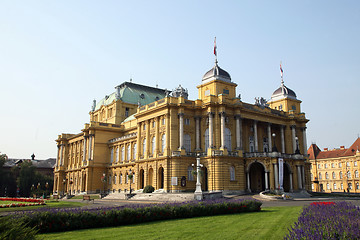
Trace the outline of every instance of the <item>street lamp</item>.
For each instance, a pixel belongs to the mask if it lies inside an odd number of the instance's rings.
[[[106,176],[105,172],[104,172],[101,178],[101,180],[103,183],[103,194],[105,194],[105,190]]]
[[[278,152],[275,142],[275,139],[276,135],[277,134],[273,133],[272,132],[273,142],[272,152]]]
[[[198,200],[202,200],[203,198],[203,194],[201,189],[200,176],[200,168],[204,166],[201,164],[200,163],[200,154],[198,154],[196,159],[197,161],[197,166],[196,164],[197,170],[197,176],[196,189],[194,195],[195,199]],[[194,166],[193,163],[192,165]]]
[[[299,146],[298,137],[295,137],[296,143],[296,147],[295,154],[300,154]]]
[[[65,190],[66,182],[66,178],[64,178],[63,181],[64,188],[63,189],[63,195],[65,195]]]

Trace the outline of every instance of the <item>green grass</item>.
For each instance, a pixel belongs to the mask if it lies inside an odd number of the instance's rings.
[[[229,215],[225,215],[209,217],[203,217],[187,219],[172,220],[148,223],[118,227],[72,231],[61,233],[46,234],[38,235],[38,239],[132,239],[210,239],[282,239],[288,233],[288,229],[297,219],[303,207],[297,206],[295,207],[277,207],[265,208],[260,212],[245,213]]]
[[[10,212],[17,211],[32,210],[40,208],[56,208],[75,207],[80,207],[86,205],[87,203],[76,202],[60,201],[46,201],[46,205],[34,206],[18,207],[4,208],[0,208],[0,212]]]

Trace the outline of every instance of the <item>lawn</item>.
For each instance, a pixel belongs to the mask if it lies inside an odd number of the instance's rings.
[[[288,233],[288,229],[297,219],[302,209],[299,205],[295,207],[279,207],[263,208],[261,212],[256,212],[208,217],[162,221],[120,227],[71,231],[63,233],[47,234],[38,235],[38,239],[109,239],[113,238],[120,239],[210,239],[282,239]]]
[[[47,202],[46,200],[46,205],[34,206],[18,207],[4,208],[0,208],[0,212],[10,212],[17,211],[32,210],[40,208],[57,208],[80,207],[86,205],[87,203],[76,202],[62,201],[54,201],[48,200]],[[13,203],[19,203],[21,202],[17,202],[7,201],[6,202]],[[0,203],[3,204],[5,204],[5,201],[1,201]]]

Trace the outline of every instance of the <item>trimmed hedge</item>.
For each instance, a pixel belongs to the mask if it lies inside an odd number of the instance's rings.
[[[155,188],[153,186],[149,185],[145,186],[145,188],[143,189],[143,193],[150,193],[154,192]]]
[[[223,214],[230,214],[246,212],[260,211],[262,202],[254,200],[222,200],[213,200],[198,202],[194,201],[182,203],[170,203],[154,205],[131,205],[123,207],[88,209],[53,209],[45,211],[41,209],[20,215],[20,214],[13,216],[16,218],[20,218],[27,226],[32,227],[42,233],[66,231],[82,229],[97,228],[119,226],[153,221],[194,217],[218,215]]]

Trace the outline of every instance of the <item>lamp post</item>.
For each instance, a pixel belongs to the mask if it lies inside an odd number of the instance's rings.
[[[197,176],[196,189],[194,195],[195,199],[201,201],[199,200],[203,200],[203,194],[201,189],[200,176],[200,168],[204,166],[201,164],[200,163],[200,154],[198,154],[196,159],[197,161],[196,165],[197,169]]]
[[[64,178],[63,181],[64,188],[63,189],[63,196],[65,196],[65,190],[66,182],[66,178]]]
[[[273,133],[272,132],[273,142],[272,152],[278,152],[275,142],[275,139],[276,135],[277,134]]]
[[[105,172],[104,172],[101,178],[101,180],[103,183],[103,195],[105,195],[105,190],[106,176]]]
[[[296,143],[296,147],[295,154],[300,154],[299,146],[298,137],[295,137]]]

